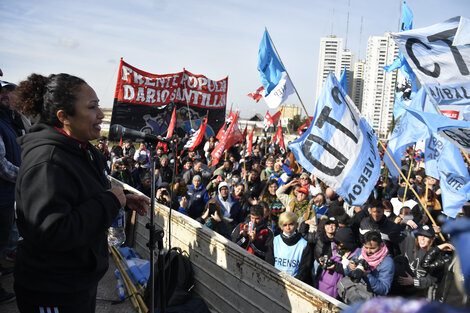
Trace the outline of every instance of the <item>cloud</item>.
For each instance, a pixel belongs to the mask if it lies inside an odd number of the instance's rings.
[[[61,37],[60,39],[59,37],[59,44],[66,47],[73,49],[78,47],[79,46],[79,42],[76,40],[69,38],[65,37]]]

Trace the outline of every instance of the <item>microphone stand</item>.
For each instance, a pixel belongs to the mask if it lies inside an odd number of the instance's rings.
[[[166,297],[164,285],[165,285],[164,268],[164,254],[163,243],[164,231],[161,229],[157,229],[154,221],[155,213],[155,196],[156,192],[155,188],[156,150],[156,146],[150,142],[147,143],[150,148],[151,176],[151,204],[150,221],[146,225],[146,227],[149,231],[149,240],[146,246],[149,248],[150,258],[150,276],[149,280],[150,286],[150,305],[149,310],[153,313],[155,309],[155,301],[154,292],[155,288],[154,267],[154,255],[156,242],[158,246],[159,255],[157,259],[157,267],[159,275],[158,278],[158,283],[161,302],[161,313],[165,312]]]
[[[150,147],[151,175],[151,205],[152,211],[150,215],[150,220],[146,227],[149,231],[149,241],[147,244],[150,254],[150,305],[151,313],[153,313],[155,309],[154,288],[155,290],[154,267],[154,261],[155,243],[157,243],[158,255],[157,261],[158,281],[160,300],[160,308],[159,313],[166,313],[166,288],[165,284],[166,280],[165,273],[165,252],[163,246],[163,241],[164,233],[163,229],[157,229],[154,221],[155,193],[156,195],[155,186],[156,177],[155,179],[156,159],[156,145],[151,142],[147,142]],[[177,159],[175,156],[173,167],[172,185],[170,189],[169,220],[168,219],[169,227],[169,249],[171,249],[171,212],[173,204],[173,195],[174,191],[173,188],[175,184],[176,166]],[[171,151],[174,151],[175,155],[177,154],[175,141],[171,139]],[[168,141],[162,140],[163,143]]]

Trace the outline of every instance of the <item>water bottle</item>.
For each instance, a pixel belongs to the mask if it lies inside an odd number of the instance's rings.
[[[123,208],[121,208],[118,215],[113,223],[109,228],[108,235],[108,241],[109,245],[118,247],[122,245],[125,241],[126,240],[125,229],[125,212]]]
[[[121,300],[124,300],[125,298],[125,292],[123,284],[123,282],[122,280],[118,278],[117,281],[117,287],[118,295]]]

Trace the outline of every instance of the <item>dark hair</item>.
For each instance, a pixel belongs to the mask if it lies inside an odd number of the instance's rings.
[[[369,206],[370,209],[375,208],[381,209],[384,210],[384,206],[382,202],[377,200],[376,201],[372,201]]]
[[[255,205],[250,208],[250,215],[263,217],[264,215],[264,209],[261,205],[257,204],[259,205]]]
[[[363,242],[365,243],[373,241],[379,243],[377,244],[381,244],[383,242],[380,233],[376,231],[369,231],[364,235]]]
[[[63,126],[57,117],[57,111],[62,110],[68,115],[75,116],[75,104],[77,99],[76,94],[82,84],[86,83],[83,79],[67,74],[62,73],[60,74],[53,74],[48,77],[37,74],[32,74],[24,81],[22,81],[16,89],[18,97],[18,103],[22,106],[22,110],[27,114],[40,116],[40,121],[50,126],[61,127]]]

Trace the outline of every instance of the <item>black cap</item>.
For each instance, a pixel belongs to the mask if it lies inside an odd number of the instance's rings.
[[[329,217],[327,220],[326,218],[325,225],[334,223],[337,227],[338,226],[338,222],[336,218],[334,217]]]
[[[435,234],[433,227],[426,225],[424,225],[420,227],[417,232],[417,235],[420,235],[425,236],[430,238],[434,238]]]

